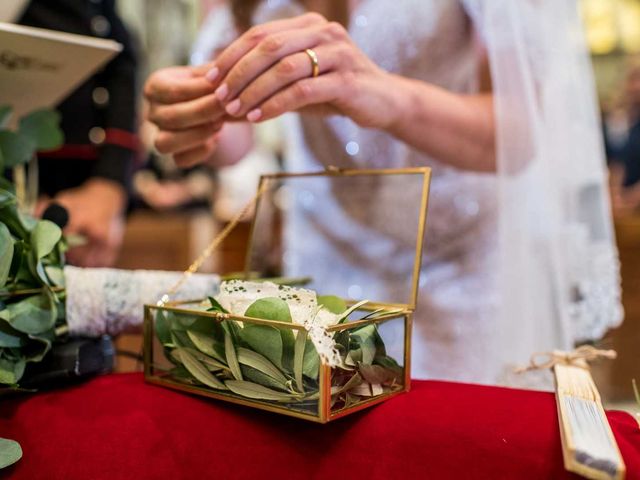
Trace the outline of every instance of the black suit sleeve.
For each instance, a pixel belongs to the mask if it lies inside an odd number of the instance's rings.
[[[103,1],[103,14],[111,26],[109,37],[123,45],[123,51],[114,58],[98,76],[97,81],[108,93],[108,101],[101,113],[105,139],[99,149],[98,158],[93,172],[94,176],[112,180],[128,188],[137,152],[137,129],[138,119],[137,114],[136,85],[137,57],[132,40],[123,23],[115,11],[114,1]]]
[[[640,181],[640,123],[638,123],[630,130],[627,142],[622,152],[622,156],[625,167],[625,177],[623,183],[623,187],[631,187]]]
[[[55,152],[43,152],[39,155],[40,163],[40,187],[42,192],[52,197],[62,190],[77,187],[91,178],[100,177],[115,181],[127,188],[130,182],[133,163],[139,151],[137,138],[136,79],[137,60],[132,39],[116,12],[115,0],[31,0],[19,23],[25,25],[96,37],[113,39],[123,45],[123,50],[105,68],[88,79],[57,106],[62,118],[61,126],[65,135],[65,145]]]

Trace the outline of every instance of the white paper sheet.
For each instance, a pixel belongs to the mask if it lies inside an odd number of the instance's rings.
[[[10,104],[14,109],[16,118],[36,109],[54,106],[61,101],[81,83],[122,49],[121,45],[114,41],[4,23],[0,23],[0,105]]]
[[[28,0],[0,0],[0,22],[12,22],[16,20],[25,8]]]

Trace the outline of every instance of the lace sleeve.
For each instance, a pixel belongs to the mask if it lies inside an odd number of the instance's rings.
[[[131,327],[141,326],[143,319],[143,305],[148,304],[155,304],[181,276],[181,272],[147,271],[143,270],[133,271],[110,269],[86,269],[68,266],[65,269],[66,294],[66,314],[70,333],[74,335],[97,336],[106,333],[117,334]],[[194,274],[171,300],[204,298],[217,293],[220,281],[218,275]]]

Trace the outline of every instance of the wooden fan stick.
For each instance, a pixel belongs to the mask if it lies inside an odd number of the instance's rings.
[[[555,352],[533,355],[530,366],[518,371],[537,370],[551,368],[554,373],[556,386],[556,398],[560,428],[564,463],[567,470],[593,480],[624,480],[626,468],[604,410],[600,396],[589,369],[588,362],[600,358],[614,359],[617,353],[612,350],[599,350],[591,346],[582,346],[572,352]],[[536,358],[542,355],[547,359],[543,362],[536,362]]]

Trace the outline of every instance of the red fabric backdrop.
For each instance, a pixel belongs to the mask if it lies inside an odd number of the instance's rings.
[[[140,374],[122,374],[102,377],[81,386],[0,402],[0,436],[19,440],[24,450],[23,460],[1,473],[9,478],[34,480],[199,478],[246,479],[276,478],[281,479],[395,479],[454,478],[459,479],[578,478],[563,471],[555,398],[552,394],[432,381],[414,381],[411,393],[397,397],[383,404],[326,425],[321,425],[192,396],[145,384]],[[609,412],[609,418],[627,464],[629,480],[640,479],[640,428],[631,416],[621,412]]]

